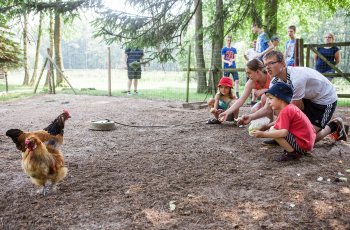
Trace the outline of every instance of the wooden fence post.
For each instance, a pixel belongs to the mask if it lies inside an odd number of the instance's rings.
[[[111,58],[110,47],[107,48],[108,52],[108,96],[109,96],[113,95],[111,93]]]
[[[44,64],[40,72],[40,74],[38,78],[34,88],[34,92],[33,93],[35,94],[37,90],[38,86],[42,76],[45,69],[45,67],[48,61],[48,58],[46,58],[44,62]]]
[[[188,57],[187,66],[187,75],[186,90],[186,101],[188,104],[189,100],[189,90],[190,74],[190,66],[191,62],[190,64],[191,58],[191,45],[189,45]]]

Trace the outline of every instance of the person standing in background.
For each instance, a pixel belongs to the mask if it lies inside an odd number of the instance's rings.
[[[296,31],[296,27],[294,25],[290,25],[292,26],[289,26],[287,31],[289,36],[290,40],[287,41],[285,47],[285,52],[284,56],[286,61],[286,65],[289,66],[295,66],[294,59],[294,49],[296,40],[295,35]]]
[[[327,33],[324,38],[325,44],[329,44],[331,46],[323,47],[318,47],[317,50],[320,54],[326,58],[331,64],[336,65],[340,62],[340,51],[338,47],[331,44],[335,41],[335,39],[334,34],[330,33]],[[324,61],[315,54],[314,58],[316,62],[316,70],[321,73],[335,73],[335,70]],[[327,76],[325,77],[329,80],[332,81],[333,77]]]
[[[279,41],[280,43],[279,37],[275,35],[276,36],[273,36],[271,37],[271,41],[274,47],[275,52],[276,51],[279,51],[279,46],[278,48],[279,44]]]
[[[256,45],[257,41],[255,39],[253,42],[252,40],[251,47],[252,48],[250,48],[245,52],[244,57],[246,61],[249,61],[255,58],[258,54],[256,50]]]
[[[132,81],[134,81],[134,94],[137,95],[139,94],[137,87],[138,87],[138,80],[141,79],[141,61],[143,57],[144,53],[142,49],[137,49],[139,48],[134,49],[128,48],[125,51],[125,61],[126,67],[128,71],[128,80],[127,91],[127,95],[130,96],[132,95],[130,90],[131,90]]]
[[[236,71],[225,71],[225,69],[230,68],[236,68],[236,63],[235,63],[237,52],[236,48],[235,48],[231,46],[232,38],[231,36],[226,36],[225,41],[226,39],[226,46],[221,49],[221,53],[224,71],[224,76],[226,77],[230,77],[230,73],[231,74],[234,81],[234,85],[235,93],[236,97],[239,98],[239,79],[238,72]]]
[[[258,53],[258,55],[254,58],[256,58],[262,61],[263,56],[267,53],[273,50],[274,47],[267,34],[261,29],[257,23],[254,23],[252,26],[252,32],[258,35],[257,40],[256,50]]]
[[[255,39],[251,44],[252,48],[248,49],[244,55],[244,58],[248,61],[250,61],[254,59],[258,56],[259,53],[256,50],[256,45],[257,41]],[[257,102],[257,96],[256,98],[255,93],[256,89],[252,89],[251,92],[251,96],[250,94],[251,102],[247,105],[252,105],[252,106],[256,104]],[[247,76],[247,81],[249,80],[249,76]]]

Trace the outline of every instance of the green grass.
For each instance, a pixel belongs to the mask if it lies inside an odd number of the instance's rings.
[[[184,89],[180,88],[162,88],[157,90],[151,89],[145,89],[140,91],[139,95],[131,95],[134,97],[145,99],[158,100],[179,101],[186,102],[186,93]],[[197,102],[204,101],[208,100],[211,96],[210,94],[198,94],[195,89],[190,89],[189,96],[189,102]],[[104,90],[100,90],[86,89],[83,90],[75,89],[76,93],[80,95],[103,96],[108,96],[108,92]],[[118,90],[114,90],[110,93],[115,97],[127,97],[126,91]],[[59,93],[69,94],[73,94],[73,91],[69,88],[64,88],[57,91]]]
[[[154,100],[160,100],[177,101],[186,102],[186,90],[183,88],[174,88],[166,87],[168,88],[150,89],[143,89],[139,95],[132,95],[132,97],[137,98],[147,99]],[[0,83],[0,96],[0,101],[4,101],[27,98],[35,95],[32,87],[27,87],[16,85],[9,85],[9,93],[1,93],[1,92],[5,92],[5,85]],[[75,88],[76,93],[79,95],[104,96],[108,96],[108,92],[106,90],[102,90],[90,88],[85,88],[79,89]],[[196,93],[196,89],[191,88],[189,92],[189,102],[203,102],[208,100],[211,96],[211,94],[206,94],[202,93],[200,94]],[[350,98],[339,98],[337,106],[342,107],[350,107]],[[62,94],[74,94],[71,88],[67,88],[57,88],[55,93]],[[126,92],[118,89],[119,90],[112,90],[112,97],[127,97]],[[48,88],[38,88],[37,94],[48,93]],[[240,91],[242,92],[244,88],[243,86],[240,86]]]
[[[140,94],[136,97],[140,98],[154,100],[166,100],[186,102],[186,72],[172,71],[165,72],[163,71],[149,71],[142,72],[142,77],[139,83],[138,87]],[[65,74],[67,75],[70,82],[73,86],[78,95],[108,96],[108,81],[107,70],[97,70],[65,70]],[[15,71],[9,73],[9,94],[4,94],[5,88],[4,81],[0,81],[0,101],[15,99],[19,99],[25,97],[29,97],[33,95],[33,87],[24,87],[20,85],[23,81],[24,71]],[[117,97],[127,97],[125,92],[127,84],[127,74],[126,70],[120,69],[112,69],[112,96]],[[209,94],[197,94],[196,91],[197,84],[194,72],[192,72],[190,82],[189,102],[197,102],[206,101],[213,95]],[[337,89],[337,93],[350,93],[350,83],[342,79],[334,79],[333,82]],[[338,102],[338,106],[350,107],[350,98],[341,98]],[[70,88],[63,88],[62,87],[55,89],[58,94],[74,94]],[[37,93],[48,93],[48,89],[43,86],[45,80],[42,79],[38,88]],[[240,73],[240,93],[244,91],[245,76]]]

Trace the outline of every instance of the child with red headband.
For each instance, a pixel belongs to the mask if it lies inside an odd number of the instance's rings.
[[[219,82],[217,86],[218,87],[218,91],[215,96],[215,98],[212,98],[208,100],[208,105],[210,109],[210,113],[214,114],[214,118],[209,119],[206,124],[221,124],[221,123],[218,119],[219,114],[226,110],[235,102],[237,98],[234,95],[232,91],[233,82],[231,78],[229,77],[222,77]],[[235,120],[233,119],[238,117],[238,111],[239,113],[238,109],[237,111],[229,116],[226,120],[229,121],[233,121]]]

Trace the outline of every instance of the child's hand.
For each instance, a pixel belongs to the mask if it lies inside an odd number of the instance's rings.
[[[261,138],[265,136],[264,134],[266,133],[263,131],[257,130],[253,130],[250,134],[253,136],[257,138]]]
[[[222,122],[226,121],[228,114],[225,112],[221,112],[218,117],[218,119],[221,123]]]
[[[220,115],[218,114],[220,114],[224,111],[221,109],[219,109],[215,111],[215,115],[218,116]]]

